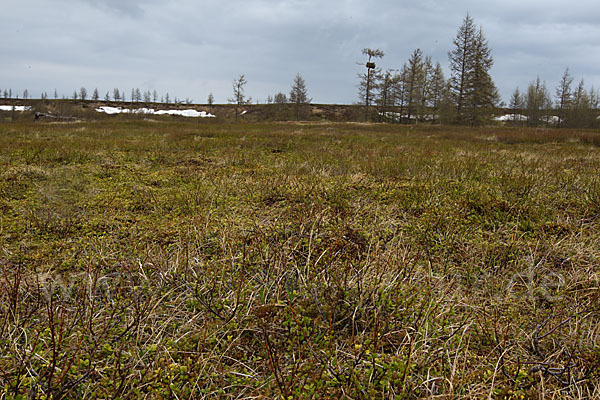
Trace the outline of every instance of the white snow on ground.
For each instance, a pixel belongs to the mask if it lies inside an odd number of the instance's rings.
[[[197,111],[192,109],[182,110],[157,110],[146,108],[130,109],[118,107],[101,106],[95,111],[105,113],[111,115],[125,113],[143,114],[152,115],[177,115],[186,117],[207,118],[217,117],[215,115],[208,113],[204,111]]]
[[[526,121],[527,117],[523,115],[519,114],[513,115],[515,114],[506,114],[506,115],[495,117],[494,120],[499,121],[505,122],[506,121]]]
[[[495,117],[494,120],[502,122],[511,121],[527,121],[528,117],[520,114],[512,115],[514,114],[506,114],[506,115]],[[551,124],[557,124],[560,122],[560,118],[558,116],[550,115],[548,116],[541,116],[539,121],[545,122]]]
[[[400,114],[402,113],[387,111],[389,112],[382,113],[384,112],[380,112],[379,115],[384,116],[388,118],[396,120],[401,119],[407,119],[409,118],[407,114]],[[415,120],[417,119],[415,115],[411,115],[409,120]],[[428,117],[427,115],[425,119],[428,119],[429,115]]]
[[[549,116],[542,116],[540,119],[545,122],[553,124],[557,124],[560,122],[560,118],[557,116],[551,115]]]
[[[32,108],[29,106],[14,106],[14,111],[18,111],[20,112],[27,111],[28,111]],[[13,106],[7,105],[4,105],[0,106],[0,111],[13,111]]]
[[[189,110],[159,110],[153,114],[160,115],[166,114],[171,115],[178,115],[186,117],[197,117],[202,118],[211,117],[215,117],[215,115],[213,115],[204,111],[199,112],[195,110],[191,109],[187,109]]]
[[[98,112],[103,112],[110,115],[119,114],[125,112],[129,113],[128,112],[130,111],[127,108],[126,111],[119,107],[113,107],[103,106],[95,110]]]

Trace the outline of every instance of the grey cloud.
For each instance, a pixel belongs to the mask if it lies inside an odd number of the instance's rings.
[[[106,10],[121,15],[132,17],[141,17],[144,13],[144,6],[154,3],[156,1],[149,0],[143,1],[145,0],[81,0],[81,1],[99,9]]]
[[[600,60],[596,39],[600,33],[595,22],[600,18],[598,7],[591,1],[574,1],[568,4],[557,0],[456,1],[426,0],[415,2],[392,0],[369,1],[349,0],[231,0],[224,2],[184,0],[172,1],[148,0],[126,1],[56,0],[51,3],[41,0],[26,0],[5,5],[0,20],[0,48],[6,61],[0,67],[0,86],[27,87],[34,93],[62,85],[67,93],[82,85],[97,85],[101,91],[117,87],[125,89],[138,86],[202,100],[212,91],[220,102],[230,97],[231,80],[243,72],[248,78],[248,92],[254,99],[263,99],[277,91],[288,91],[295,72],[300,72],[306,79],[311,98],[319,102],[353,103],[356,98],[356,75],[362,47],[379,47],[387,52],[380,65],[385,68],[399,68],[417,46],[445,66],[453,38],[466,13],[470,13],[484,29],[496,60],[492,73],[505,99],[516,86],[524,87],[538,75],[552,87],[568,64],[577,78],[584,76],[588,85],[600,86],[594,69]],[[30,67],[46,80],[32,77]]]

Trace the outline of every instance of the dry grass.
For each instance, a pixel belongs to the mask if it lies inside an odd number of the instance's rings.
[[[599,267],[600,161],[597,132],[457,128],[351,124],[260,124],[234,125],[124,121],[74,124],[0,124],[0,388],[3,398],[358,398],[599,398],[600,361]]]

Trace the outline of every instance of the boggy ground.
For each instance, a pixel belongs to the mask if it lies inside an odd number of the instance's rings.
[[[600,134],[594,132],[428,127],[352,124],[203,124],[180,122],[123,121],[67,124],[0,123],[0,389],[2,398],[295,398],[599,398],[600,364]]]

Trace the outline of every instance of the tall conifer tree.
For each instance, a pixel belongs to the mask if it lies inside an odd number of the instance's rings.
[[[493,64],[493,59],[486,39],[481,28],[477,29],[472,18],[467,14],[453,42],[455,48],[449,54],[451,75],[450,82],[450,88],[456,109],[456,122],[461,123],[478,124],[482,123],[495,105],[499,98],[498,92],[489,72]]]

